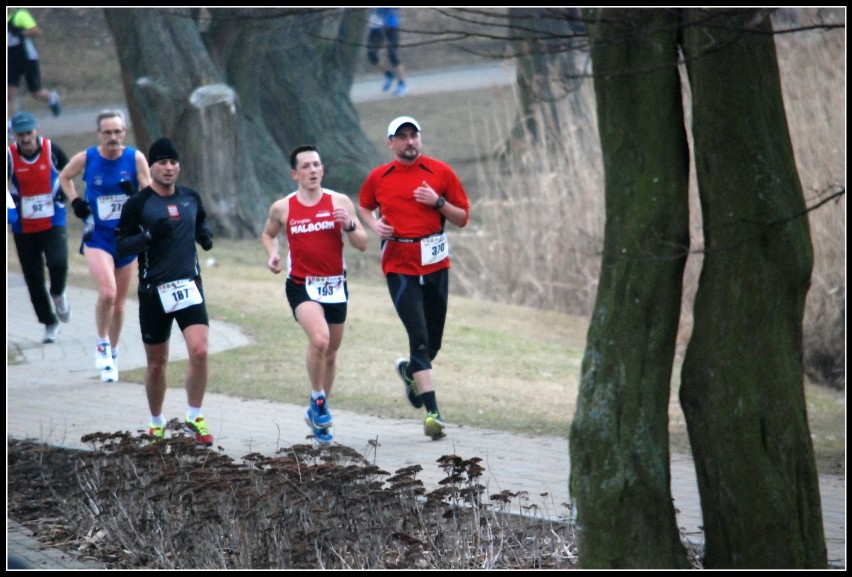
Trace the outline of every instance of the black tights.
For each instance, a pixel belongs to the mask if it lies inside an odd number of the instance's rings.
[[[55,226],[45,231],[13,235],[21,267],[33,307],[39,322],[45,325],[51,325],[58,322],[49,297],[61,295],[65,292],[68,272],[68,248],[66,226]],[[46,285],[45,264],[47,268],[50,284],[49,293]]]
[[[431,362],[435,359],[441,347],[447,311],[449,269],[443,269],[432,273],[420,276],[389,273],[386,280],[394,306],[408,334],[410,360],[409,371],[413,373],[432,368]]]

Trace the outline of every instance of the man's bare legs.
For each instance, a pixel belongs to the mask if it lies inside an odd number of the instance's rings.
[[[323,393],[329,398],[332,389],[336,372],[336,354],[343,340],[344,324],[334,324],[330,325],[326,322],[322,306],[314,302],[304,302],[297,309],[297,316],[300,324],[307,336],[309,341],[306,354],[306,366],[312,390],[317,393]]]
[[[85,247],[84,252],[90,272],[97,288],[98,294],[95,309],[95,318],[97,335],[96,368],[102,370],[102,381],[118,381],[118,374],[115,359],[116,351],[123,326],[126,298],[137,267],[136,261],[116,270],[112,255],[101,249]]]

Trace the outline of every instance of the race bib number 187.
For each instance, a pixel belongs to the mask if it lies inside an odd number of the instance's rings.
[[[158,285],[159,296],[165,313],[171,313],[203,302],[203,298],[194,280],[190,279],[185,279],[181,280],[169,282]]]

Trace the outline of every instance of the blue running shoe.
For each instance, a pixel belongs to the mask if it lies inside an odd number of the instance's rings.
[[[308,408],[305,414],[305,422],[311,429],[315,440],[322,445],[329,445],[333,440],[333,436],[328,428],[321,428],[314,426],[312,419],[312,408]]]
[[[49,107],[54,117],[58,117],[62,112],[62,108],[58,94],[55,90],[50,95],[49,103]]]
[[[387,92],[392,87],[395,77],[392,71],[386,71],[385,74],[385,81],[382,87],[382,91]]]
[[[319,429],[327,428],[333,424],[333,418],[327,406],[327,400],[325,396],[322,396],[316,399],[312,399],[308,411],[313,427]]]

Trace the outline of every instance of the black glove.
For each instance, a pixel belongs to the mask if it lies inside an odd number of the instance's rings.
[[[64,191],[61,187],[58,187],[58,188],[54,195],[54,201],[58,203],[64,203],[67,199],[67,197]]]
[[[213,242],[212,235],[209,231],[202,231],[197,234],[196,240],[205,251],[211,250],[213,246]]]
[[[133,186],[131,182],[126,180],[119,181],[119,186],[123,193],[128,196],[132,196],[136,191]]]
[[[83,220],[84,220],[92,214],[92,212],[87,202],[79,197],[73,200],[71,204],[74,212],[75,216]]]
[[[163,217],[156,222],[149,230],[147,236],[150,238],[156,238],[162,240],[168,239],[173,234],[174,228],[174,222],[169,219],[169,217]]]

